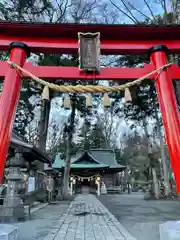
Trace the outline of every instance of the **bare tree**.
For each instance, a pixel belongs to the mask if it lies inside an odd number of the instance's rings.
[[[66,120],[66,118],[60,123],[62,124],[58,124],[56,120],[52,118],[49,124],[48,128],[49,132],[48,130],[47,141],[47,143],[46,143],[48,151],[51,152],[55,152],[59,145],[59,144],[61,141],[63,137],[64,129],[64,124]]]
[[[142,0],[141,3],[129,0],[120,0],[118,4],[113,0],[109,0],[109,1],[120,13],[128,18],[134,23],[136,24],[141,23],[145,21],[148,23],[152,23],[157,24],[162,23],[160,24],[178,23],[179,21],[179,8],[180,4],[178,0],[151,0],[153,1]],[[159,15],[155,15],[153,8],[155,4],[159,10]],[[143,20],[141,20],[136,16],[138,16]]]
[[[35,146],[37,145],[38,139],[38,127],[37,129],[38,122],[30,122],[26,128],[26,136],[25,136],[27,140]]]
[[[72,6],[72,2],[71,2],[68,0],[57,0],[53,1],[52,7],[48,9],[44,15],[45,21],[51,23],[63,23],[68,22],[68,14]]]
[[[97,1],[95,0],[71,0],[71,4],[72,4],[71,8],[69,12],[70,16],[70,21],[72,21],[74,23],[84,23],[91,22],[93,18],[92,18],[94,11],[97,7]]]

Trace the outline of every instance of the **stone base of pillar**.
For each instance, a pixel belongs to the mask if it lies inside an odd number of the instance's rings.
[[[14,196],[15,197],[8,197],[4,199],[4,203],[2,207],[1,216],[2,222],[15,222],[20,220],[24,220],[25,216],[24,206],[23,206],[21,198],[17,196],[18,197]]]
[[[161,240],[176,240],[180,239],[180,222],[178,221],[170,221],[159,225],[160,239]]]
[[[4,239],[11,240],[9,239],[13,240],[17,240],[18,238],[18,228],[8,224],[9,225],[5,224],[0,224],[0,239]]]

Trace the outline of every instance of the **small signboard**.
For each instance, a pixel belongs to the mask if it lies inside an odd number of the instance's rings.
[[[52,192],[53,190],[53,179],[50,177],[48,177],[46,183],[46,188],[48,192]]]
[[[100,33],[78,33],[79,43],[79,68],[82,70],[93,72],[99,72],[100,66]]]
[[[31,192],[35,191],[35,177],[29,177],[28,180],[28,193]]]

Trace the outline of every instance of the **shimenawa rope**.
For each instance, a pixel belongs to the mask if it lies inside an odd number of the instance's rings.
[[[101,93],[110,92],[115,92],[123,90],[127,88],[129,88],[135,85],[139,85],[142,81],[147,79],[151,76],[157,73],[158,73],[158,75],[167,68],[171,66],[173,64],[171,63],[167,64],[147,74],[142,77],[135,80],[122,85],[114,86],[105,86],[85,85],[87,86],[79,85],[74,86],[70,85],[59,85],[47,82],[40,78],[34,75],[25,69],[23,68],[11,61],[7,61],[10,66],[18,71],[18,72],[22,77],[23,75],[23,74],[28,76],[38,83],[48,87],[53,90],[58,91],[64,93],[93,93],[97,92]]]

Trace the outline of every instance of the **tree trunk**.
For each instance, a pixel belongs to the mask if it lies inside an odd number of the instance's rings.
[[[155,168],[152,168],[152,172],[153,182],[154,195],[156,199],[159,199],[159,188],[158,184],[156,171]]]
[[[160,142],[160,150],[161,158],[162,162],[164,179],[165,191],[165,196],[168,197],[171,193],[171,192],[168,176],[168,171],[167,160],[165,151],[165,147],[162,133],[160,124],[158,115],[157,108],[154,103],[155,113],[155,115],[157,127],[157,132]]]
[[[127,189],[128,175],[128,167],[127,167],[124,172],[124,191],[128,190]]]
[[[171,193],[171,192],[168,176],[168,171],[167,160],[165,152],[164,142],[162,136],[160,138],[160,145],[161,155],[163,170],[164,179],[165,191],[165,196],[168,197]]]
[[[48,126],[49,120],[50,111],[51,101],[49,100],[42,100],[41,109],[41,113],[39,127],[39,138],[37,146],[41,151],[45,151],[46,147],[46,142],[48,130]]]
[[[143,125],[144,131],[147,141],[147,157],[148,161],[147,165],[150,167],[151,167],[151,163],[149,157],[150,150],[149,145],[149,136],[147,126],[146,117],[144,117],[142,121],[143,121]],[[150,177],[151,176],[148,176],[148,180]],[[150,170],[149,173],[151,172]]]
[[[66,141],[66,158],[64,171],[63,184],[63,196],[65,199],[68,195],[69,185],[69,181],[70,165],[70,144],[71,140],[69,135],[68,134]]]
[[[64,172],[63,183],[63,197],[66,198],[68,196],[69,182],[70,167],[71,161],[70,163],[71,149],[71,145],[73,134],[74,126],[75,114],[76,106],[76,102],[75,95],[73,95],[72,102],[72,108],[70,118],[70,123],[68,127],[67,133],[66,146],[66,156]]]
[[[41,112],[39,125],[38,134],[38,139],[37,146],[35,146],[43,152],[45,152],[46,148],[46,143],[48,130],[49,118],[50,113],[51,101],[49,100],[42,100],[41,108]],[[44,164],[40,162],[39,161],[38,165],[41,170],[44,170]]]
[[[147,157],[148,161],[147,165],[149,166],[148,171],[148,182],[151,178],[152,177],[153,179],[153,171],[152,164],[151,160],[152,161],[149,156],[149,153],[150,155],[152,150],[149,142],[149,136],[147,126],[146,117],[143,118],[143,123],[144,131],[147,141]],[[152,182],[149,186],[149,190],[148,188],[150,194],[155,194],[155,192],[152,193],[152,189],[154,189],[153,185],[154,187],[153,180]]]

